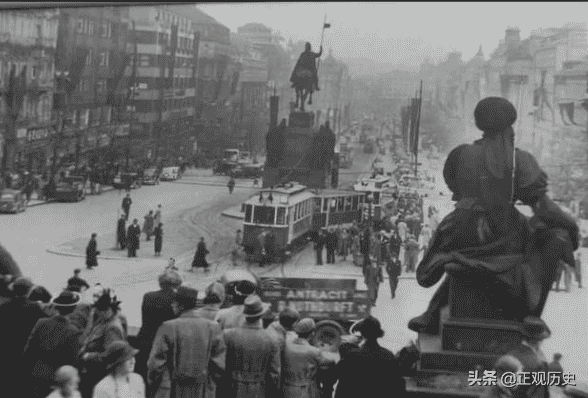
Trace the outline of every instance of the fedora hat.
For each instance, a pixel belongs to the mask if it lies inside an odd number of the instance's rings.
[[[79,293],[67,290],[64,290],[60,295],[54,298],[51,302],[52,305],[56,307],[72,307],[77,305],[81,300],[81,296]]]
[[[548,338],[551,336],[551,332],[549,328],[546,324],[541,318],[533,316],[529,316],[524,319],[521,328],[521,332],[525,338],[535,340],[543,340]]]
[[[372,316],[368,316],[357,324],[354,329],[361,334],[364,338],[372,338],[374,337],[379,338],[383,336],[384,332],[378,319]]]
[[[198,297],[198,290],[191,287],[185,286],[178,286],[176,293],[176,300],[180,303],[185,303],[196,304]]]
[[[315,330],[316,328],[316,324],[314,320],[310,318],[304,318],[297,323],[295,327],[295,332],[299,334],[306,334],[311,332]]]
[[[261,299],[258,295],[250,295],[244,302],[243,314],[246,318],[262,316],[268,311],[270,307],[270,303],[263,303]]]
[[[130,344],[125,341],[113,341],[107,348],[103,356],[103,363],[105,363],[107,371],[118,365],[134,357],[139,351],[131,346]]]

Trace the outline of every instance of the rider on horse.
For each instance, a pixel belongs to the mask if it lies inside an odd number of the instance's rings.
[[[307,78],[311,78],[314,85],[315,90],[319,91],[320,89],[318,85],[318,74],[316,64],[316,59],[321,57],[322,53],[322,47],[321,45],[319,53],[312,52],[311,45],[308,41],[305,47],[305,51],[301,54],[292,73],[290,80],[293,88],[303,79]]]

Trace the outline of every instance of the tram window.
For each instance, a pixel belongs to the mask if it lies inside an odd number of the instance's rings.
[[[295,214],[294,219],[296,222],[299,218],[300,208],[300,204],[297,204],[295,207]]]
[[[286,223],[286,208],[284,207],[278,207],[277,209],[276,224],[279,225],[285,225]]]
[[[374,200],[374,204],[380,204],[380,192],[374,192],[374,196],[373,194]]]
[[[352,199],[352,210],[358,210],[359,206],[359,198],[358,196],[354,196]]]
[[[322,199],[323,201],[323,205],[322,210],[323,212],[327,212],[328,210],[329,203],[328,205],[329,200],[328,198],[324,198]]]
[[[344,211],[344,197],[338,197],[337,200],[337,211],[341,212]]]
[[[362,196],[359,197],[359,202],[360,206],[358,207],[362,207],[361,206],[364,202],[365,198],[366,197],[362,195]]]
[[[321,199],[320,197],[318,198],[314,198],[314,207],[313,211],[316,212],[320,212],[321,210]]]
[[[255,206],[253,214],[253,222],[257,224],[274,224],[275,216],[275,208],[268,206]]]
[[[336,210],[337,201],[336,198],[331,198],[330,201],[330,213],[334,213]]]
[[[252,214],[253,206],[249,204],[245,206],[245,222],[251,222],[252,218]]]
[[[345,211],[350,211],[352,206],[352,198],[350,197],[345,197]]]

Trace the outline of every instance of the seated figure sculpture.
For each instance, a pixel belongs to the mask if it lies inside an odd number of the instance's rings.
[[[447,273],[447,277],[434,295],[425,313],[409,322],[409,329],[422,333],[439,334],[441,309],[449,304],[451,280],[457,278],[468,281],[473,286],[488,286],[497,292],[493,296],[495,306],[508,309],[510,320],[520,322],[527,316],[540,317],[556,274],[557,266],[562,261],[573,266],[573,253],[578,247],[578,227],[573,219],[559,208],[547,195],[547,176],[530,153],[514,148],[514,131],[512,127],[517,118],[516,109],[507,99],[489,96],[478,103],[474,112],[476,126],[483,131],[483,137],[472,144],[460,145],[450,153],[444,167],[444,178],[456,201],[455,210],[440,223],[417,270],[417,282],[424,287],[432,287]],[[532,218],[525,217],[514,206],[518,200],[532,208],[534,214]]]

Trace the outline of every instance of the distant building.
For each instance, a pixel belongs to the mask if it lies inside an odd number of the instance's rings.
[[[0,113],[3,123],[0,123],[0,156],[8,167],[13,167],[15,162],[30,170],[38,171],[44,167],[52,154],[52,139],[56,128],[53,116],[53,106],[55,58],[59,20],[59,11],[54,9],[17,11],[0,10],[0,89],[5,95],[10,89],[10,75],[13,70],[16,78],[20,77],[26,66],[26,84],[22,92],[23,97],[18,110],[7,105],[6,97],[0,98]],[[8,113],[13,113],[17,116],[15,125],[10,125]],[[7,159],[3,158],[5,145],[7,145]]]
[[[274,41],[274,37],[272,29],[260,23],[249,23],[237,28],[237,33],[242,36],[246,37],[254,46],[263,46],[275,44]]]

